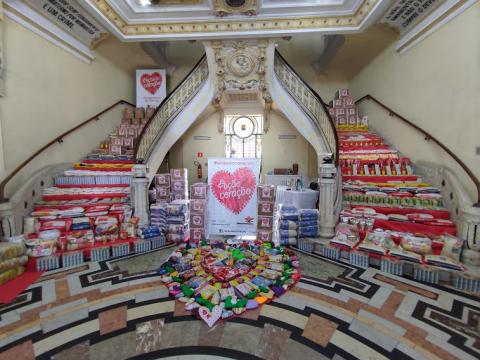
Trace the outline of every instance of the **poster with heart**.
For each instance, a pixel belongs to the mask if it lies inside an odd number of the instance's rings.
[[[211,158],[208,158],[208,181],[209,185],[208,206],[208,232],[212,235],[256,235],[257,221],[257,188],[259,179],[260,167],[260,159]]]
[[[142,69],[140,70],[136,70],[136,106],[139,107],[148,107],[146,106],[157,107],[161,103],[166,96],[166,73],[165,69]]]

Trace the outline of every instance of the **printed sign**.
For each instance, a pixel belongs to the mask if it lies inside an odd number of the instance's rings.
[[[425,18],[429,14],[437,7],[441,4],[445,2],[445,0],[396,0],[385,14],[381,22],[386,23],[401,33],[411,28],[421,20]]]
[[[208,224],[209,234],[220,235],[255,235],[257,228],[257,189],[260,170],[260,159],[211,158],[208,159],[209,182],[210,190],[208,198],[208,205],[209,213]]]
[[[141,70],[136,70],[136,103],[137,107],[148,107],[146,106],[157,107],[163,101],[166,96],[166,71],[163,69],[143,69]]]
[[[29,6],[35,9],[43,16],[75,37],[84,44],[92,48],[107,35],[106,30],[78,4],[76,0],[26,0]]]

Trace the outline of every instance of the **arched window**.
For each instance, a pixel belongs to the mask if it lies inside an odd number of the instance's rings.
[[[263,130],[263,117],[260,115],[227,115],[225,118],[226,151],[226,158],[261,158],[261,137]]]

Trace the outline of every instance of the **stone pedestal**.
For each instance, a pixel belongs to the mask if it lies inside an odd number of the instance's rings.
[[[134,211],[134,215],[139,217],[139,226],[145,226],[149,224],[148,201],[148,187],[149,181],[146,175],[146,165],[135,165],[133,168],[134,176],[131,187],[132,204]]]
[[[337,192],[337,183],[336,178],[337,174],[337,170],[333,164],[327,163],[319,164],[319,204],[320,226],[320,236],[324,238],[332,238],[335,234],[335,227],[337,222],[335,204],[335,199]],[[319,161],[321,158],[319,155]]]

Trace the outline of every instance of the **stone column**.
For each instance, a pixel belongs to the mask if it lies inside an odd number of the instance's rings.
[[[147,170],[146,166],[141,164],[133,165],[133,170],[134,176],[131,187],[131,197],[132,204],[134,211],[134,215],[139,217],[139,226],[144,226],[149,225],[148,200],[148,187],[149,181],[147,177]]]
[[[335,228],[337,221],[336,216],[335,199],[337,192],[336,182],[337,170],[334,164],[323,156],[319,155],[318,159],[319,163],[318,169],[319,177],[318,183],[319,185],[319,205],[320,227],[320,236],[323,238],[332,238],[335,234]]]

